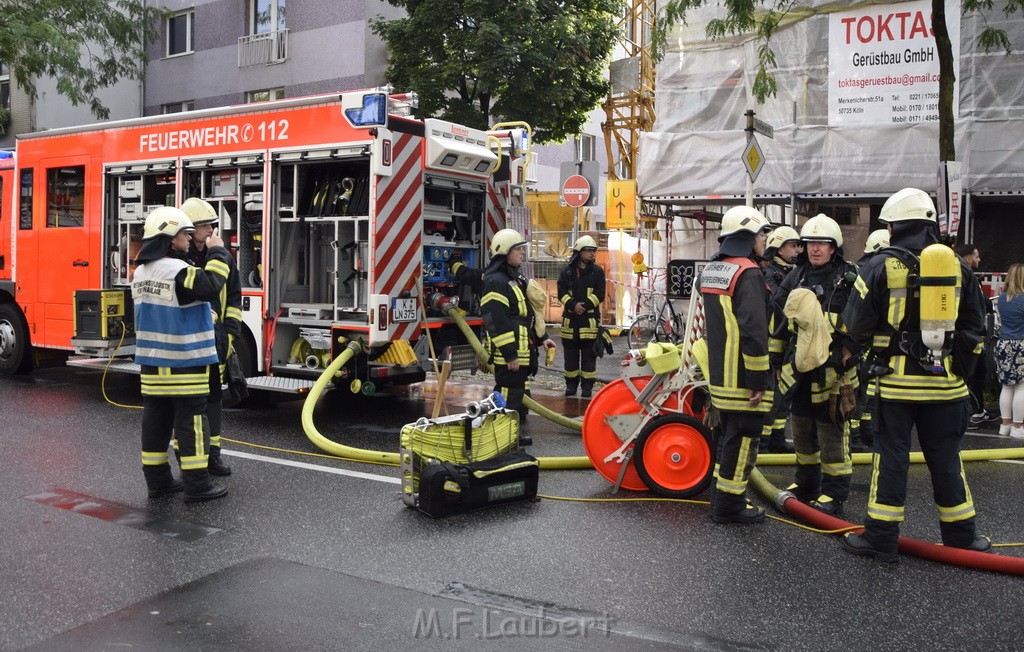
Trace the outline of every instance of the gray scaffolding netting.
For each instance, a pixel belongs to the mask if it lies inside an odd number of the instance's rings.
[[[804,2],[788,14],[771,41],[778,65],[773,70],[779,94],[758,106],[751,91],[757,67],[758,40],[751,36],[711,40],[704,34],[708,20],[718,15],[713,7],[688,11],[687,23],[671,33],[666,55],[658,67],[656,121],[653,132],[642,134],[637,174],[640,195],[647,198],[744,194],[746,181],[741,159],[746,143],[744,111],[753,108],[761,119],[775,127],[773,139],[758,137],[766,165],[755,183],[756,194],[860,194],[884,196],[906,186],[935,187],[938,164],[938,122],[843,124],[829,107],[830,72],[835,75],[835,62],[830,66],[830,15],[855,10],[901,11],[927,6],[927,2]],[[995,2],[991,11],[961,15],[959,1],[948,1],[947,18],[953,34],[959,20],[958,92],[955,128],[956,154],[964,169],[963,189],[968,192],[1003,192],[1024,190],[1024,117],[1024,50],[986,52],[976,43],[985,24],[1004,30],[1013,46],[1024,46],[1024,16],[1004,16],[1005,2]],[[882,100],[879,89],[867,88],[857,93]],[[846,102],[873,101],[848,95]]]

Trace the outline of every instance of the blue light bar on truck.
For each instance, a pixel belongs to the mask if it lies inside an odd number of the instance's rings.
[[[383,93],[371,93],[363,96],[361,107],[357,107],[344,109],[344,114],[347,120],[355,127],[362,127],[387,126],[388,96]]]

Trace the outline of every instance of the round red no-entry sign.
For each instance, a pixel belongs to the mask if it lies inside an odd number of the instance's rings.
[[[584,206],[590,197],[590,185],[586,178],[581,175],[572,175],[567,178],[563,184],[561,191],[562,198],[566,204],[572,207],[577,208]]]

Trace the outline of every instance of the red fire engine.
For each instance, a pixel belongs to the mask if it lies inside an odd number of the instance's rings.
[[[365,394],[378,384],[422,381],[432,345],[438,356],[452,355],[454,369],[476,363],[452,321],[436,310],[438,297],[458,296],[472,326],[480,323],[471,294],[457,282],[451,267],[456,260],[482,267],[491,236],[505,226],[529,231],[530,220],[524,201],[530,130],[524,124],[489,133],[440,120],[411,118],[415,97],[371,90],[236,106],[55,130],[20,136],[12,157],[0,158],[0,374],[26,372],[48,351],[74,352],[68,364],[102,367],[116,353],[115,368],[134,369],[130,283],[147,213],[161,205],[178,205],[188,197],[202,197],[219,209],[221,234],[235,255],[243,285],[243,336],[237,348],[251,386],[299,393],[312,384],[347,338],[365,341],[365,354],[343,372],[347,380],[360,380]]]

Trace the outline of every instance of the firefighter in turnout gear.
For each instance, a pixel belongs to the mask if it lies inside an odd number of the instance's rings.
[[[762,268],[768,288],[773,296],[785,277],[794,267],[798,256],[804,249],[796,230],[788,226],[779,226],[769,234],[763,259]],[[782,393],[776,383],[771,410],[767,413],[762,430],[761,449],[769,453],[780,453],[791,454],[795,449],[786,441],[785,434],[786,423],[789,416],[791,397]],[[770,309],[769,314],[769,329],[773,328],[772,313]]]
[[[204,501],[224,497],[228,489],[211,484],[208,468],[209,425],[205,413],[210,380],[210,366],[218,363],[211,301],[215,303],[229,274],[229,255],[220,237],[215,234],[208,239],[209,259],[204,269],[192,267],[184,260],[193,227],[191,221],[180,209],[161,207],[150,213],[145,222],[142,247],[137,257],[139,264],[133,276],[132,294],[135,306],[136,343],[136,362],[141,366],[141,392],[143,396],[142,443],[142,463],[150,497],[157,497],[184,489],[186,502]],[[183,483],[173,478],[168,459],[170,439],[177,432]]]
[[[704,304],[705,336],[708,346],[709,369],[702,370],[709,383],[712,405],[720,415],[714,487],[712,493],[712,519],[717,523],[755,523],[764,520],[764,511],[746,501],[746,488],[750,472],[756,460],[764,415],[770,409],[772,397],[768,353],[767,294],[764,279],[756,259],[763,255],[768,221],[759,211],[749,206],[733,207],[723,215],[719,250],[700,274],[699,285]]]
[[[231,468],[221,458],[222,410],[223,404],[222,385],[226,383],[225,375],[227,358],[233,353],[236,340],[241,337],[242,299],[240,276],[233,258],[229,256],[229,274],[217,300],[213,305],[217,315],[215,323],[219,361],[219,365],[211,366],[210,389],[207,412],[210,427],[209,472],[213,475],[222,476],[231,475]],[[189,198],[182,203],[181,209],[190,219],[195,229],[186,256],[189,263],[200,268],[205,268],[210,251],[206,240],[212,235],[219,220],[217,210],[208,202],[199,198]]]
[[[771,231],[767,238],[765,253],[763,259],[766,264],[762,267],[769,290],[773,295],[787,274],[794,268],[799,255],[803,250],[803,244],[796,230],[788,226],[780,226]]]
[[[908,188],[893,194],[883,206],[879,219],[891,228],[891,247],[883,248],[861,268],[850,301],[843,314],[848,333],[843,356],[852,358],[867,350],[874,358],[871,371],[877,394],[873,422],[876,436],[864,534],[845,534],[843,547],[851,553],[896,562],[899,531],[904,513],[912,429],[916,432],[930,472],[943,545],[984,552],[992,548],[988,538],[976,536],[975,508],[959,452],[961,440],[968,423],[970,404],[965,383],[981,350],[985,328],[984,298],[968,267],[940,243],[934,203],[924,191]]]
[[[770,343],[772,368],[776,373],[784,393],[791,393],[791,423],[796,459],[795,482],[788,488],[798,499],[827,514],[838,515],[849,493],[852,469],[848,446],[848,424],[840,402],[855,404],[856,369],[843,366],[841,359],[841,338],[843,327],[840,317],[856,275],[856,267],[842,258],[843,237],[837,222],[823,214],[818,214],[807,221],[800,231],[805,250],[796,267],[783,281],[774,297],[774,325]],[[813,338],[815,326],[825,332],[823,363],[816,359],[812,361],[803,356],[798,338]],[[787,317],[787,301],[794,295],[790,311],[800,306],[800,298],[810,296],[808,292],[818,299],[809,303],[815,315],[804,328],[797,327],[797,317]]]
[[[856,408],[850,419],[850,449],[852,453],[871,452],[873,440],[871,418],[871,400],[873,396],[873,390],[867,374],[871,363],[868,356],[863,356],[858,363],[858,375],[859,383]],[[865,246],[863,255],[857,262],[858,268],[863,266],[882,249],[889,246],[889,233],[888,228],[874,230],[869,234]]]
[[[523,397],[529,395],[528,380],[538,369],[538,345],[553,350],[556,344],[545,334],[538,336],[535,330],[535,310],[526,296],[528,281],[520,268],[525,259],[527,241],[514,229],[502,229],[494,235],[489,249],[491,260],[484,272],[483,295],[481,302],[481,313],[487,333],[487,346],[493,359],[495,379],[494,391],[499,392],[505,399],[507,409],[519,413],[521,426],[525,425],[526,412],[523,403]],[[528,445],[533,442],[527,435],[520,435],[521,445]]]
[[[597,244],[593,237],[585,235],[578,238],[573,247],[574,251],[567,266],[561,271],[557,283],[558,297],[564,308],[561,333],[565,364],[564,375],[566,387],[565,396],[574,396],[579,388],[582,397],[587,398],[591,397],[596,375],[597,354],[594,347],[599,334],[600,314],[600,305],[605,299],[605,271],[595,263]]]

